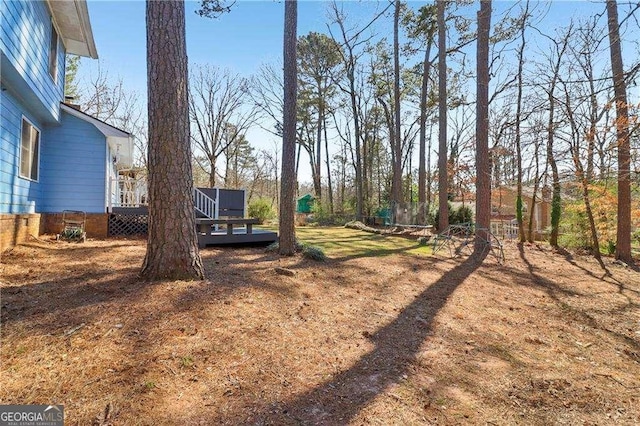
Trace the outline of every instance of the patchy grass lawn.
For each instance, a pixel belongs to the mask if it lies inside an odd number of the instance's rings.
[[[506,261],[502,266],[489,257],[480,266],[466,258],[435,256],[414,241],[344,228],[299,228],[300,240],[323,248],[331,260],[320,264],[297,257],[281,258],[260,248],[208,248],[202,251],[208,281],[144,283],[136,279],[146,247],[142,240],[89,241],[84,244],[70,244],[42,239],[4,253],[0,265],[1,322],[0,404],[64,403],[68,424],[156,425],[161,424],[481,424],[639,424],[640,416],[640,273],[608,262],[608,276],[590,258],[554,253],[545,246],[505,246]],[[296,271],[293,277],[277,275],[276,266]]]
[[[297,238],[302,242],[322,248],[329,257],[338,261],[364,257],[381,257],[396,254],[413,254],[424,255],[431,254],[432,249],[428,246],[419,246],[416,242],[416,238],[406,238],[389,235],[384,235],[362,232],[356,232],[352,229],[341,227],[299,227],[296,231]]]

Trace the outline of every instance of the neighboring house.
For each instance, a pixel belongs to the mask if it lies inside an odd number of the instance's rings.
[[[1,54],[0,75],[0,250],[25,240],[28,235],[46,231],[47,215],[54,215],[65,210],[77,210],[104,215],[111,199],[115,196],[110,187],[110,179],[118,176],[118,169],[131,167],[132,161],[132,140],[131,135],[64,104],[65,57],[67,53],[96,59],[97,55],[85,0],[12,1],[0,0],[0,50]]]
[[[505,237],[515,238],[517,234],[516,210],[517,188],[514,186],[505,186],[492,189],[492,211],[491,216],[492,230],[496,233],[501,234]],[[523,214],[523,220],[526,233],[530,218],[532,218],[532,228],[535,239],[542,239],[546,238],[546,232],[551,222],[551,209],[550,196],[551,192],[548,187],[541,188],[535,195],[536,204],[533,204],[534,192],[532,187],[526,186],[522,188]]]
[[[517,188],[513,186],[503,186],[496,188],[492,188],[491,197],[491,231],[501,238],[517,238],[518,234],[516,215]],[[523,211],[523,219],[526,232],[528,228],[528,224],[531,217],[531,209],[533,205],[533,222],[532,228],[535,239],[545,239],[547,230],[550,226],[551,218],[551,190],[547,187],[540,188],[536,194],[536,202],[533,204],[533,187],[525,186],[522,189]],[[452,207],[457,209],[464,205],[470,208],[475,218],[475,194],[467,193],[464,197],[464,201],[456,200],[451,203]]]

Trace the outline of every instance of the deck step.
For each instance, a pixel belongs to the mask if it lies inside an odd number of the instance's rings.
[[[210,245],[225,245],[236,244],[259,243],[269,243],[277,241],[278,236],[276,232],[258,229],[253,229],[252,234],[247,234],[245,230],[240,228],[241,229],[234,229],[232,234],[227,234],[227,230],[213,231],[209,233],[198,233],[198,239],[199,247],[203,248]]]

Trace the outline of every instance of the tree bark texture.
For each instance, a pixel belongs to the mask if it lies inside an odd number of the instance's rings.
[[[524,54],[526,43],[525,34],[528,15],[528,2],[526,3],[520,30],[520,39],[521,43],[517,52],[518,58],[517,89],[515,127],[515,141],[516,151],[517,173],[517,187],[516,214],[518,229],[519,240],[522,244],[527,240],[524,232],[523,209],[523,203],[522,192],[523,188],[522,175],[523,175],[522,164],[521,129],[522,104],[523,90],[523,78]],[[533,196],[532,211],[535,205],[535,192]]]
[[[629,263],[633,262],[631,254],[631,208],[630,169],[631,164],[628,107],[619,30],[618,21],[617,4],[616,0],[607,0],[607,9],[611,61],[613,74],[614,92],[614,97],[616,108],[616,124],[618,156],[618,191],[617,224],[616,259]]]
[[[561,186],[558,166],[555,157],[555,114],[556,98],[555,91],[559,75],[562,58],[567,47],[568,39],[568,35],[562,42],[562,47],[558,49],[558,56],[554,65],[553,74],[548,93],[549,107],[549,111],[547,129],[547,141],[546,148],[547,160],[552,172],[552,192],[551,217],[550,246],[558,248],[559,226],[560,218],[562,210],[561,205]]]
[[[285,0],[284,38],[284,99],[283,122],[283,144],[280,205],[279,218],[279,251],[281,255],[293,255],[295,251],[295,196],[296,186],[295,163],[296,128],[297,80],[297,63],[296,59],[297,29],[297,0]]]
[[[432,33],[428,33],[427,46],[423,62],[423,68],[421,88],[420,102],[419,156],[418,179],[418,197],[420,217],[420,223],[425,224],[428,212],[427,207],[427,191],[426,184],[427,180],[426,147],[426,128],[427,110],[428,84],[431,65],[430,54],[432,43]]]
[[[185,8],[183,0],[166,0],[162,1],[148,1],[146,18],[147,32],[149,154],[149,222],[147,250],[141,273],[142,277],[150,280],[169,279],[204,279],[202,263],[198,249],[194,215],[193,184],[189,127],[188,81],[185,33]]]
[[[394,88],[393,92],[394,98],[394,103],[393,107],[394,115],[394,135],[392,139],[392,157],[393,161],[392,168],[392,189],[391,194],[392,202],[397,205],[403,201],[402,192],[402,155],[401,132],[401,116],[400,91],[399,37],[400,0],[395,0],[394,21],[394,43],[393,47],[394,69]]]
[[[438,231],[443,232],[448,226],[448,189],[447,144],[447,83],[446,46],[446,30],[445,15],[446,1],[437,1],[438,50],[439,63],[438,67],[439,79],[438,93],[439,113],[439,134],[438,167],[439,215]]]
[[[476,217],[477,228],[489,230],[491,214],[491,162],[488,147],[488,123],[489,101],[488,97],[489,75],[489,39],[491,15],[491,0],[482,0],[478,17],[477,60],[477,92],[476,115]],[[479,231],[476,246],[479,250],[485,248],[480,246],[482,240],[486,241],[488,236],[482,234],[486,231]]]

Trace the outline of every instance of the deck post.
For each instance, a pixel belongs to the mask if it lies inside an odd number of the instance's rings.
[[[108,195],[107,212],[111,212],[112,211],[113,203],[113,190],[112,192],[113,186],[112,188],[113,182],[113,178],[111,175],[109,178],[108,191]]]
[[[219,188],[216,187],[215,189],[216,193],[216,200],[214,214],[214,219],[219,219],[219,213],[220,195]],[[215,231],[217,231],[219,230],[219,226],[217,223],[215,226]]]

